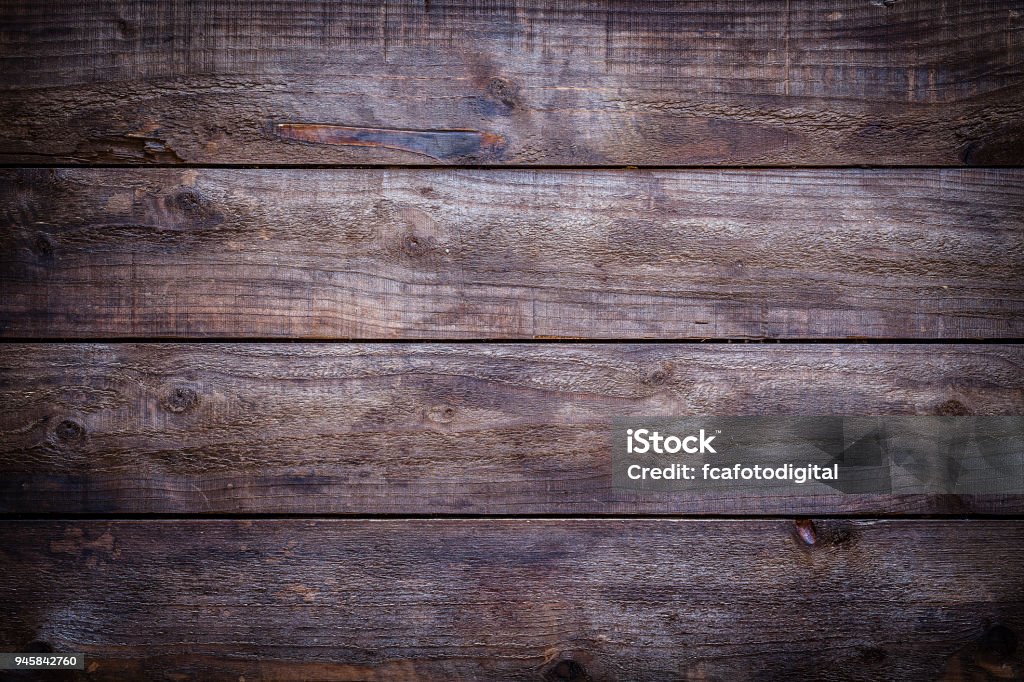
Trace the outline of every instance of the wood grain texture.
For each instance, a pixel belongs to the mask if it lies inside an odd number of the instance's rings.
[[[523,680],[955,680],[1018,679],[1024,672],[1024,528],[1016,521],[814,521],[815,544],[806,544],[792,521],[563,520],[333,521],[269,521],[4,522],[0,551],[0,593],[5,594],[5,617],[0,624],[0,647],[21,650],[30,642],[87,655],[88,679],[447,680],[478,679]]]
[[[0,247],[0,334],[9,337],[72,337],[503,338],[568,337],[603,338],[1007,338],[1024,336],[1024,170],[593,171],[459,170],[22,169],[0,171],[0,203],[4,208]]]
[[[457,3],[446,1],[180,0],[158,3],[121,1],[71,4],[50,0],[5,1],[0,39],[0,161],[8,163],[328,163],[672,165],[1019,164],[1024,160],[1024,10],[1018,0],[814,0],[807,2],[593,1]]]
[[[612,486],[611,421],[614,417],[708,415],[1003,415],[1024,414],[1024,347],[988,345],[753,345],[227,344],[4,344],[0,352],[0,513],[247,513],[444,514],[773,513],[777,514],[1022,512],[1021,496],[937,496],[781,493],[772,498],[717,491],[662,492],[626,490]]]

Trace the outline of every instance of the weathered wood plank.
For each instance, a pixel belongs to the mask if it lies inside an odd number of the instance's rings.
[[[8,513],[235,513],[516,514],[551,513],[920,513],[1021,512],[1024,502],[1019,496],[937,496],[783,493],[771,498],[706,490],[683,492],[630,491],[612,486],[611,421],[615,416],[758,415],[1024,414],[1024,347],[988,345],[717,345],[263,344],[6,344],[0,348],[0,511]]]
[[[1004,338],[1024,336],[1024,170],[677,171],[577,171],[64,169],[0,171],[4,226],[0,236],[0,334],[10,337],[54,337],[523,338],[554,336],[600,338]]]
[[[0,551],[0,592],[6,599],[0,646],[11,651],[35,645],[86,653],[90,679],[545,680],[793,679],[865,680],[1018,679],[1024,670],[1024,526],[1013,521],[819,521],[799,532],[792,521],[565,520],[4,522]]]
[[[290,0],[193,0],[67,4],[55,0],[5,1],[0,42],[0,161],[11,163],[419,163],[683,165],[704,164],[914,164],[918,165],[1021,164],[1024,159],[1024,10],[1018,0],[819,0],[791,3],[763,0],[715,5],[699,1],[450,2]]]

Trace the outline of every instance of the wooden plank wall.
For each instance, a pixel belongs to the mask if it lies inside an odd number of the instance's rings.
[[[84,652],[89,665],[66,680],[531,680],[1024,680],[1024,496],[893,495],[751,496],[623,491],[612,486],[609,433],[613,417],[711,415],[1024,415],[1024,5],[1018,0],[489,1],[171,0],[6,1],[0,15],[0,651]]]
[[[1008,415],[1024,413],[1024,395],[1020,385],[1024,348],[1008,344],[893,345],[501,344],[18,344],[6,345],[0,398],[12,407],[0,417],[0,512],[191,513],[488,514],[759,513],[792,514],[1012,513],[1020,510],[1021,499],[1002,497],[856,495],[745,497],[706,493],[641,494],[612,487],[609,425],[614,417],[687,414]]]
[[[10,337],[226,337],[455,339],[560,337],[618,339],[912,338],[933,339],[1015,338],[1024,335],[1024,170],[647,171],[225,170],[36,169],[0,172],[0,189],[15,223],[2,237],[0,334]]]
[[[1024,16],[1016,0],[816,0],[796,4],[764,0],[708,6],[703,0],[592,0],[456,2],[292,0],[69,3],[13,0],[6,3],[5,64],[0,83],[13,94],[4,101],[0,157],[10,163],[337,163],[587,165],[772,164],[799,165],[910,164],[967,165],[1016,164],[1024,148],[1021,40]]]
[[[61,650],[86,646],[100,662],[92,676],[125,679],[246,678],[396,680],[439,679],[856,679],[983,679],[968,673],[992,671],[995,679],[1013,678],[1019,659],[1012,640],[1024,625],[1024,562],[1019,561],[1024,529],[1017,521],[818,521],[813,546],[800,538],[790,520],[341,520],[306,521],[10,521],[7,540],[17,563],[34,568],[28,576],[0,571],[0,590],[18,594],[21,608],[4,626],[8,636],[41,638]]]

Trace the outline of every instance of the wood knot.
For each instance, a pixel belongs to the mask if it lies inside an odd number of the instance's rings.
[[[75,441],[81,438],[85,433],[84,427],[72,420],[67,419],[60,422],[55,429],[55,433],[58,439],[65,442]]]
[[[47,234],[39,233],[32,242],[31,247],[32,252],[37,256],[39,260],[47,262],[52,261],[54,256],[54,246],[50,237]]]
[[[165,198],[165,205],[170,209],[180,212],[190,220],[203,224],[213,225],[222,222],[223,218],[215,209],[212,202],[197,190],[189,187],[182,187]]]
[[[587,679],[587,674],[583,665],[577,661],[569,659],[565,659],[557,662],[549,668],[545,676],[548,680],[567,681],[579,681]]]
[[[199,210],[202,206],[203,200],[200,194],[194,190],[185,188],[180,190],[171,196],[171,200],[174,206],[184,211],[194,211]]]
[[[1007,626],[1000,624],[995,624],[987,630],[978,641],[978,656],[994,663],[1001,663],[1010,660],[1016,652],[1018,645],[1017,635]]]
[[[411,257],[416,258],[426,255],[430,250],[430,245],[428,239],[417,235],[413,232],[402,237],[401,248],[402,252]]]
[[[439,423],[451,423],[455,418],[457,413],[455,408],[451,406],[442,405],[431,407],[427,413],[427,418],[431,421]]]
[[[192,409],[199,403],[199,396],[196,391],[189,387],[183,386],[179,386],[174,388],[161,399],[161,403],[165,409],[173,413],[182,413]]]
[[[936,414],[940,416],[967,416],[971,414],[970,410],[958,400],[952,399],[943,402],[936,407]]]
[[[808,519],[799,519],[795,521],[795,528],[797,536],[802,543],[808,546],[813,546],[818,542],[817,533],[815,526],[812,520]]]
[[[662,386],[669,383],[673,375],[674,369],[672,363],[667,363],[661,367],[647,374],[642,379],[642,383],[649,386]]]
[[[501,106],[507,113],[520,107],[521,103],[520,94],[518,85],[513,82],[503,78],[495,77],[490,80],[486,87],[487,97],[493,102]]]
[[[54,653],[54,648],[50,643],[40,640],[34,640],[26,644],[21,650],[26,653]]]
[[[960,152],[961,160],[965,165],[976,165],[978,157],[979,157],[984,149],[984,145],[978,141],[969,141]]]
[[[859,540],[860,533],[856,528],[844,523],[827,521],[817,524],[812,519],[799,519],[794,522],[794,534],[799,544],[807,548],[814,548],[823,550],[827,548],[842,549],[854,546]]]

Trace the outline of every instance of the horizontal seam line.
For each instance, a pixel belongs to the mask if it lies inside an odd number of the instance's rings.
[[[804,338],[798,337],[765,339],[725,337],[691,338],[596,338],[577,337],[555,338],[514,338],[492,337],[470,338],[410,338],[286,337],[176,337],[172,336],[100,337],[18,337],[0,338],[0,345],[27,344],[37,345],[81,343],[134,344],[165,343],[184,344],[298,344],[399,345],[403,344],[464,345],[486,344],[503,345],[666,345],[838,345],[860,346],[881,345],[1016,345],[1024,343],[1023,337],[962,338],[840,338]]]
[[[1024,520],[1024,513],[987,513],[983,512],[957,513],[886,513],[882,512],[864,513],[781,513],[759,514],[743,513],[687,514],[629,513],[539,514],[475,514],[355,513],[351,514],[299,513],[246,513],[242,514],[196,513],[62,513],[0,513],[0,523],[12,521],[144,521],[205,520],[209,521],[284,520],[342,520],[347,521],[370,520],[418,520],[427,521],[472,520],[484,521],[501,520],[592,520],[597,521],[620,520],[783,520],[806,519],[831,520],[996,520],[1017,521]]]
[[[733,164],[713,165],[691,164],[668,165],[625,164],[603,165],[563,165],[559,164],[537,165],[515,164],[337,164],[264,164],[222,163],[134,164],[10,163],[0,163],[0,169],[243,169],[266,170],[390,170],[410,169],[447,171],[456,170],[590,170],[601,171],[624,170],[706,171],[727,170],[749,171],[768,170],[997,170],[1024,170],[1024,165],[937,165],[929,164],[883,165],[864,164],[844,165],[763,164],[751,165]]]

